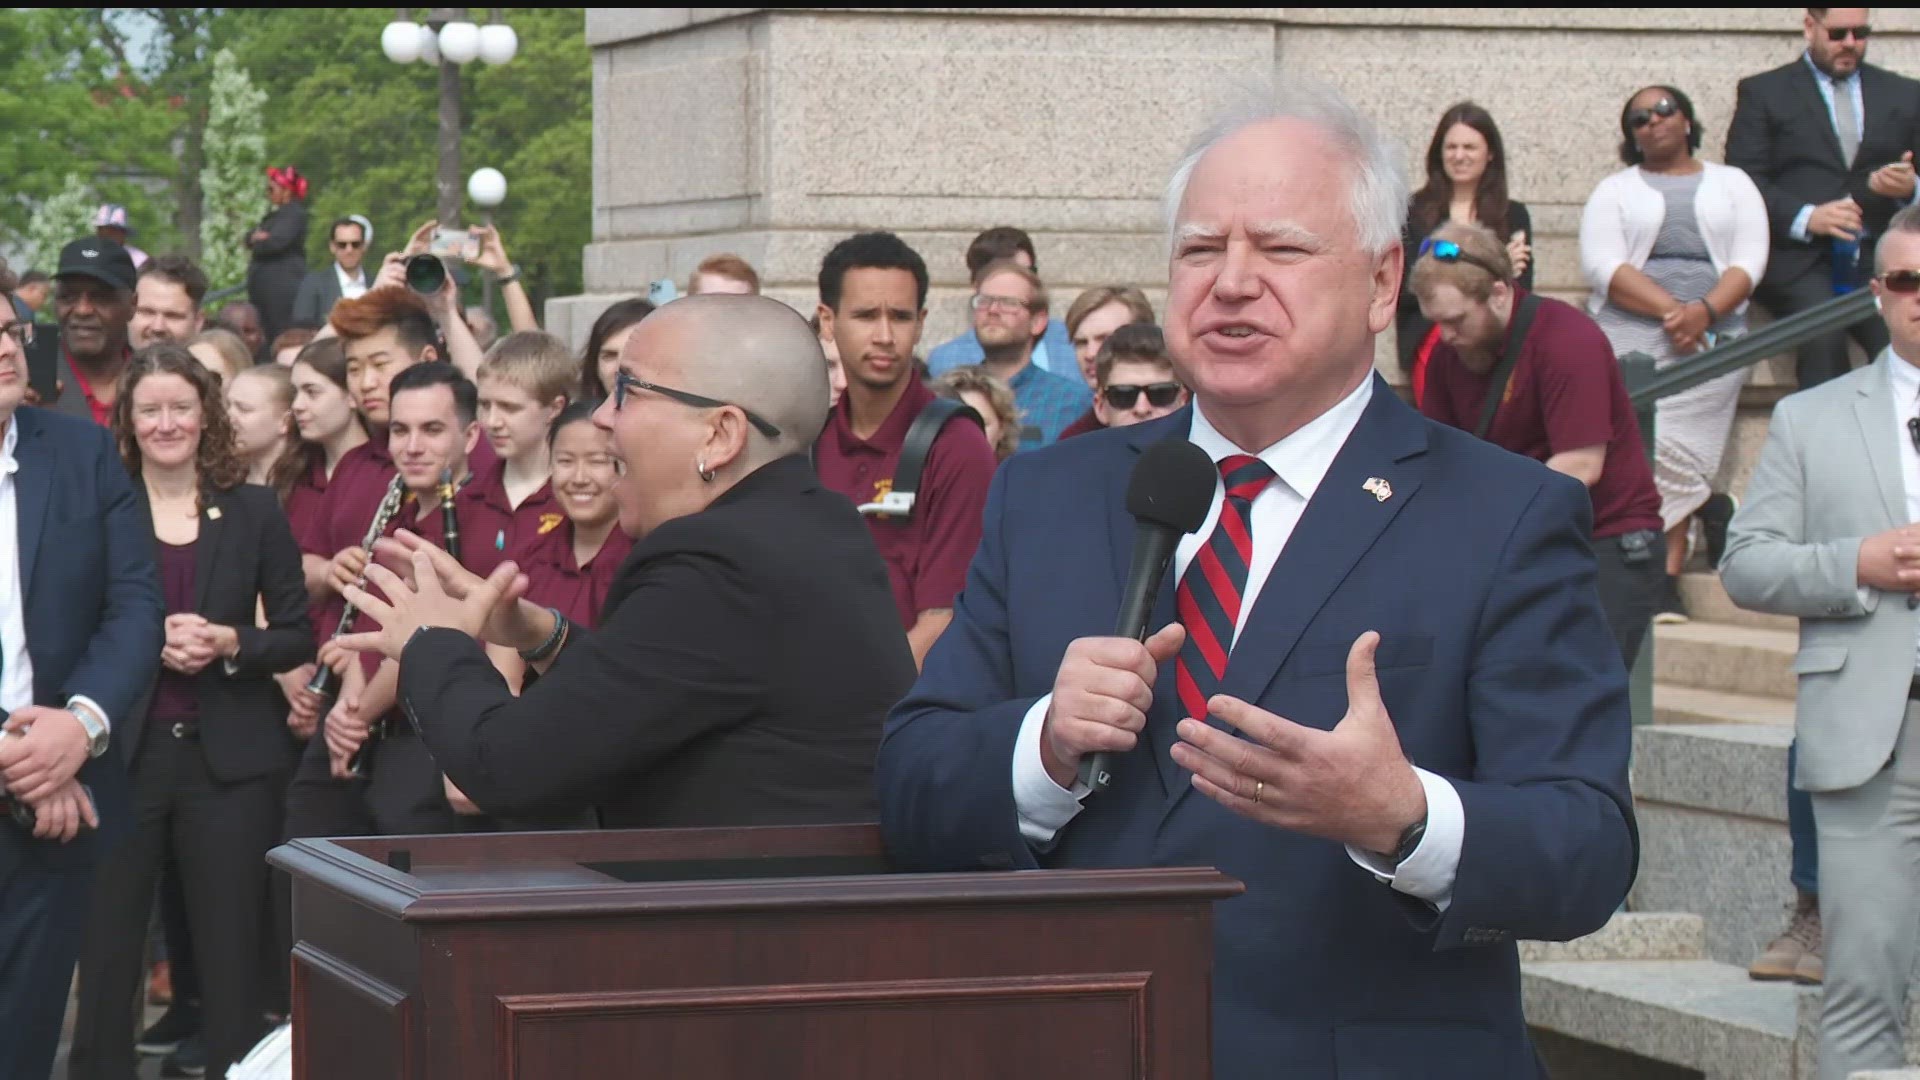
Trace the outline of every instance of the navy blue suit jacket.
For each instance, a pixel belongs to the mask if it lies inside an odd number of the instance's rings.
[[[1247,883],[1246,894],[1217,905],[1213,1003],[1215,1077],[1526,1077],[1539,1071],[1521,1016],[1516,938],[1567,939],[1599,928],[1629,890],[1638,849],[1627,779],[1630,733],[1626,675],[1597,603],[1586,492],[1576,481],[1420,416],[1377,381],[1371,401],[1304,513],[1266,582],[1234,649],[1222,690],[1301,723],[1328,729],[1346,712],[1345,660],[1353,640],[1370,628],[1384,635],[1376,657],[1383,697],[1412,763],[1452,780],[1464,803],[1465,835],[1454,892],[1445,914],[1379,883],[1336,843],[1255,825],[1198,794],[1169,754],[1177,720],[1172,663],[1163,666],[1142,745],[1113,761],[1113,788],[1092,798],[1043,854],[1019,834],[1010,767],[1023,714],[1050,688],[1069,641],[1112,633],[1135,528],[1124,507],[1130,469],[1144,446],[1188,433],[1192,413],[1080,437],[1005,463],[987,502],[984,536],[951,624],[886,728],[878,768],[883,825],[895,859],[919,869],[1212,865]],[[1169,574],[1152,626],[1174,620],[1173,583]],[[1374,476],[1391,484],[1385,501],[1362,488]]]
[[[36,408],[18,408],[12,419],[20,428],[16,452],[17,543],[27,645],[34,672],[34,703],[64,709],[71,694],[88,696],[107,712],[114,732],[114,751],[83,765],[78,778],[91,788],[102,825],[98,834],[84,833],[69,844],[35,840],[10,823],[0,824],[0,871],[24,858],[50,865],[81,865],[94,859],[98,844],[112,840],[127,824],[129,800],[125,768],[134,748],[121,745],[123,733],[138,730],[137,715],[158,671],[163,640],[164,605],[158,581],[152,523],[107,431],[87,420]]]

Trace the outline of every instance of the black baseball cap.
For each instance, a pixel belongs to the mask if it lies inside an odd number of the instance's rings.
[[[67,244],[61,251],[55,277],[82,276],[92,278],[113,287],[130,292],[135,287],[136,273],[132,257],[122,245],[97,236],[90,236]]]

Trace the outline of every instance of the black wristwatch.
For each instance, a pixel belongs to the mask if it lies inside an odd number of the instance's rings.
[[[1421,819],[1409,825],[1401,834],[1395,850],[1391,856],[1396,868],[1407,860],[1419,846],[1423,839],[1427,825],[1427,820],[1424,814]]]

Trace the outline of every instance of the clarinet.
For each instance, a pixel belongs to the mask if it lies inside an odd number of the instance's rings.
[[[371,522],[361,546],[371,561],[373,546],[384,533],[389,523],[398,510],[406,493],[404,477],[396,472]],[[320,713],[323,718],[331,708],[340,691],[340,679],[329,666],[319,665],[305,689],[323,698]],[[358,614],[354,604],[347,602],[332,637],[337,639],[350,631],[350,625]],[[364,588],[364,575],[358,582]]]

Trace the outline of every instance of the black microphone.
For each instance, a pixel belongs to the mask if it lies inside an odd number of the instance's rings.
[[[1170,439],[1153,444],[1145,450],[1130,474],[1126,505],[1137,524],[1128,576],[1113,635],[1143,641],[1149,636],[1149,621],[1163,580],[1181,538],[1200,529],[1206,518],[1218,479],[1218,470],[1205,451],[1186,439]],[[1078,779],[1096,793],[1110,786],[1109,755],[1103,752],[1082,758]]]

